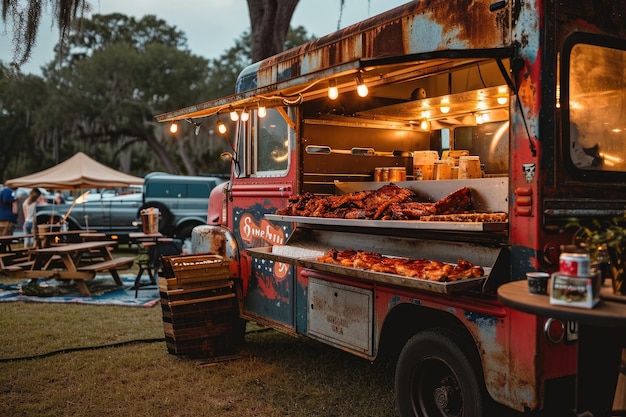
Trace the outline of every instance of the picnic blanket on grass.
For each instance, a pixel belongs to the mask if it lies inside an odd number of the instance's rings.
[[[73,303],[103,305],[113,305],[137,307],[152,307],[158,303],[160,299],[158,288],[154,285],[140,288],[137,299],[133,288],[135,275],[120,275],[124,284],[123,287],[117,285],[109,274],[97,275],[94,279],[85,281],[88,288],[92,295],[91,297],[85,297],[80,294],[76,285],[72,281],[38,280],[35,285],[28,280],[18,284],[0,284],[0,302],[25,301],[55,303]]]

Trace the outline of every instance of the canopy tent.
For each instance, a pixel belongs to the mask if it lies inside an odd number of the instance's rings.
[[[127,187],[133,185],[142,185],[144,182],[143,178],[137,177],[120,172],[106,166],[94,160],[82,152],[79,152],[72,157],[48,169],[18,178],[7,180],[4,185],[14,188],[22,187],[26,188],[41,187],[39,188],[60,189],[103,188],[110,188]]]

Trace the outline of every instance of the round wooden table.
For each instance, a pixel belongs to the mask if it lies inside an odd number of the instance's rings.
[[[529,294],[527,281],[523,280],[504,284],[497,289],[498,298],[503,304],[514,309],[542,317],[552,317],[563,320],[578,321],[579,332],[577,361],[576,414],[595,417],[617,415],[626,415],[622,410],[613,414],[611,410],[618,378],[622,348],[626,347],[626,296],[622,303],[619,297],[615,297],[610,294],[610,288],[603,287],[601,293],[605,297],[592,309],[554,305],[550,304],[549,295]]]

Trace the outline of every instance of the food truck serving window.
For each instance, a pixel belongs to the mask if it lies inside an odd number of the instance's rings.
[[[606,38],[586,35],[578,36],[571,40],[565,52],[564,69],[561,88],[564,120],[564,138],[563,143],[567,164],[572,174],[579,179],[602,180],[610,180],[623,179],[626,171],[626,54],[623,43],[617,44]]]

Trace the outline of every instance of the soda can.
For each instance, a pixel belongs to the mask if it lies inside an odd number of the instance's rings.
[[[590,257],[588,253],[565,252],[560,255],[559,260],[559,273],[570,276],[586,276],[590,275]]]

